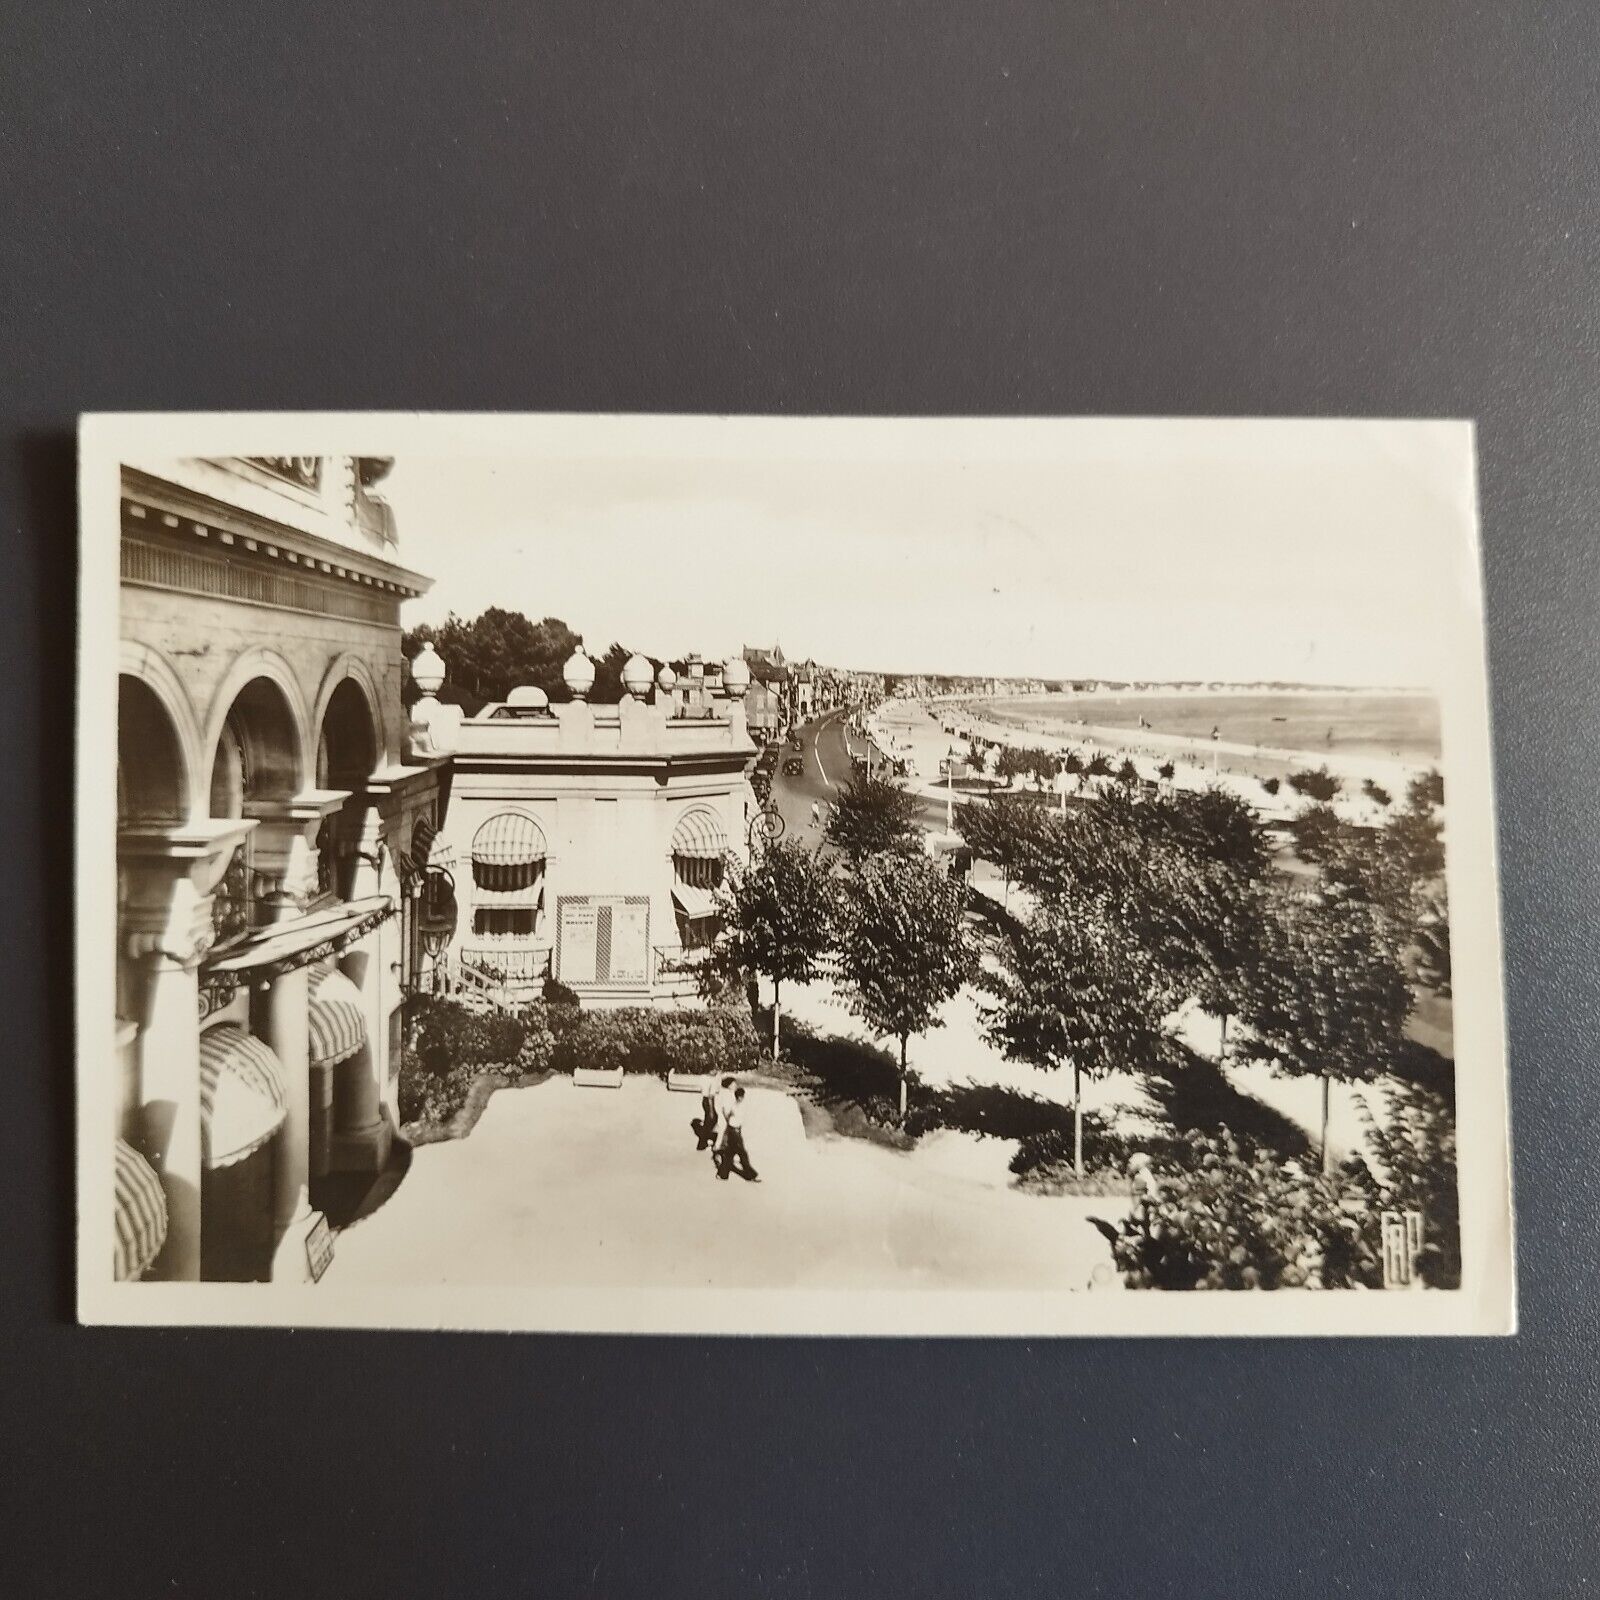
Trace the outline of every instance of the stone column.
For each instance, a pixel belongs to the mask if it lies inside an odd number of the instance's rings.
[[[274,1228],[276,1239],[271,1275],[274,1282],[305,1282],[311,1277],[304,1241],[320,1218],[309,1201],[310,1111],[308,1015],[309,972],[301,967],[251,986],[251,1030],[273,1050],[281,1065],[286,1104],[285,1120],[276,1142],[274,1189]],[[323,819],[340,808],[349,791],[307,791],[287,801],[253,803],[250,808],[257,821],[253,858],[260,898],[272,923],[289,922],[302,915],[317,892],[317,833]]]
[[[202,1132],[198,1038],[198,958],[190,961],[160,950],[146,957],[144,1013],[141,1040],[141,1076],[140,1143],[161,1179],[169,1217],[166,1242],[147,1275],[155,1280],[198,1281],[201,1275],[201,1228]]]
[[[387,1056],[388,1000],[393,983],[386,964],[398,955],[394,943],[397,923],[391,919],[370,932],[344,954],[340,970],[362,994],[366,1040],[361,1050],[334,1069],[335,1136],[331,1161],[335,1170],[381,1171],[387,1163],[393,1132],[383,1116],[381,1100]],[[376,804],[367,809],[355,851],[351,899],[360,900],[383,892],[382,817]]]
[[[134,827],[119,833],[118,854],[128,890],[121,910],[129,1003],[139,1023],[137,1108],[130,1119],[129,1135],[161,1178],[168,1212],[167,1240],[147,1276],[168,1281],[196,1281],[201,1275],[202,1134],[199,1055],[199,966],[213,940],[212,893],[253,824],[247,821],[213,820],[175,826]]]
[[[276,1241],[271,1273],[273,1281],[304,1282],[311,1276],[305,1250],[305,1237],[317,1219],[310,1206],[308,1178],[310,1106],[308,1051],[308,970],[302,967],[255,987],[251,995],[251,1030],[271,1048],[281,1064],[286,1103],[285,1119],[278,1138],[274,1174],[274,1232]]]

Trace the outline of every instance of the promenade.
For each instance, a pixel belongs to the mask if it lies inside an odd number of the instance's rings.
[[[718,1181],[689,1124],[701,1112],[698,1096],[670,1092],[652,1076],[629,1076],[619,1090],[578,1088],[567,1077],[494,1094],[469,1138],[416,1148],[405,1180],[382,1208],[341,1234],[328,1281],[356,1285],[773,1289],[1073,1290],[1120,1287],[1105,1239],[1089,1218],[1118,1218],[1126,1201],[1023,1194],[1010,1186],[1010,1142],[947,1133],[931,1136],[909,1153],[857,1139],[807,1137],[796,1099],[780,1091],[752,1086],[746,1100],[747,1142],[762,1182]]]

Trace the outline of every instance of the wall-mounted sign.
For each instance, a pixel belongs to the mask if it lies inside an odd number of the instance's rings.
[[[313,1281],[318,1283],[332,1261],[334,1248],[333,1235],[325,1216],[319,1213],[307,1234],[305,1243],[308,1267]]]
[[[645,987],[648,980],[649,940],[649,900],[642,896],[560,896],[558,901],[554,975],[564,984],[574,987],[605,985]]]

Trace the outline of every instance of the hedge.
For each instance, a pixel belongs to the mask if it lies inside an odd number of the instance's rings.
[[[400,1077],[401,1122],[446,1122],[458,1114],[477,1080],[487,1075],[511,1084],[550,1071],[567,1072],[580,1065],[659,1075],[671,1069],[697,1073],[746,1071],[760,1061],[760,1047],[752,1019],[743,1005],[715,1005],[696,1011],[633,1007],[586,1012],[570,1002],[535,1002],[515,1012],[474,1011],[452,1001],[433,1001],[422,1012],[414,1047],[403,1053]]]

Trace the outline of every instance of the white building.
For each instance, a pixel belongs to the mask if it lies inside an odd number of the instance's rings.
[[[535,997],[551,977],[594,1006],[679,1000],[695,993],[693,968],[717,933],[715,895],[729,860],[745,856],[755,801],[747,779],[759,751],[746,730],[743,701],[750,675],[741,659],[697,673],[688,695],[669,666],[652,682],[650,663],[636,655],[624,669],[625,697],[615,707],[588,704],[595,666],[580,650],[565,665],[569,701],[552,705],[539,689],[523,688],[463,721],[433,699],[448,667],[430,649],[413,662],[413,676],[429,696],[413,712],[453,758],[450,797],[433,857],[453,875],[453,906],[432,981],[441,989],[474,991],[503,1002]]]

